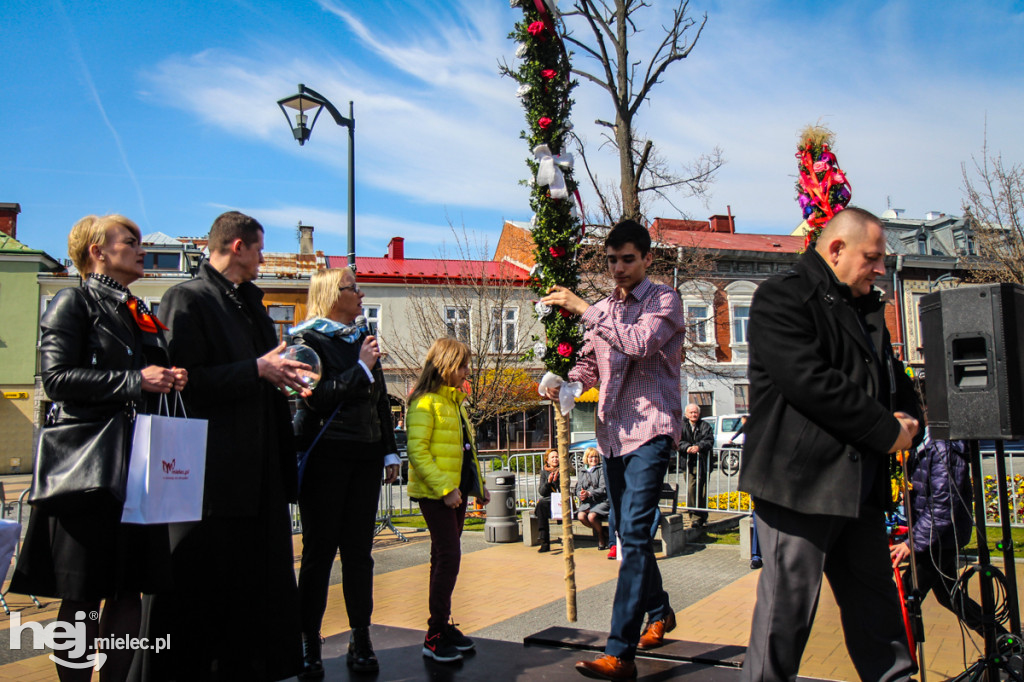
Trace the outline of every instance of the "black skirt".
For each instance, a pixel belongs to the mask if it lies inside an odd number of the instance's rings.
[[[12,592],[80,601],[92,601],[154,592],[171,584],[170,555],[167,526],[124,524],[120,522],[122,506],[112,504],[73,514],[52,515],[36,508],[32,509],[23,547],[13,575],[10,588]]]

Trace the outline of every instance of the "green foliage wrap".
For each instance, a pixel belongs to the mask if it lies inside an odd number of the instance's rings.
[[[523,104],[527,127],[520,135],[528,143],[530,152],[527,162],[531,175],[530,206],[535,215],[532,233],[536,266],[530,284],[539,297],[546,294],[550,287],[557,284],[576,291],[580,280],[577,256],[583,225],[573,206],[577,187],[571,168],[561,167],[569,197],[565,199],[551,198],[548,186],[537,185],[535,180],[539,165],[532,152],[539,145],[547,145],[553,155],[565,154],[566,142],[570,129],[571,91],[578,84],[569,78],[570,64],[559,35],[551,30],[552,21],[541,16],[533,0],[518,0],[525,15],[508,37],[520,45],[518,68],[508,73],[520,84],[519,95]],[[546,339],[542,360],[549,371],[564,377],[575,364],[583,341],[582,327],[577,316],[566,316],[560,309],[553,309],[541,318],[545,328]]]

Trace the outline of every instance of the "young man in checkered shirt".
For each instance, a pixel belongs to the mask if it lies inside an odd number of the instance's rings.
[[[675,627],[675,617],[654,556],[650,531],[654,521],[662,483],[680,435],[682,416],[680,373],[685,320],[678,294],[670,287],[652,282],[645,275],[653,260],[649,232],[640,224],[629,219],[614,226],[605,241],[606,263],[616,286],[609,296],[592,306],[564,287],[554,286],[542,301],[581,316],[586,336],[577,366],[569,373],[569,381],[581,381],[585,388],[600,385],[596,432],[605,470],[615,527],[622,542],[622,560],[613,607],[611,627],[604,655],[595,661],[579,661],[576,666],[579,673],[595,679],[635,680],[635,651],[662,645],[664,634]],[[557,389],[551,389],[549,397],[557,399]],[[641,635],[645,613],[649,622]]]

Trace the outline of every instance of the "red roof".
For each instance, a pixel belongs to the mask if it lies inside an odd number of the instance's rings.
[[[686,247],[721,250],[790,253],[795,253],[804,248],[804,237],[788,235],[725,233],[698,231],[680,231],[663,229],[659,236],[661,241]]]
[[[511,283],[525,286],[529,280],[529,272],[507,261],[424,259],[395,259],[384,257],[356,257],[357,272],[361,281],[380,283],[442,283],[456,281],[504,280]],[[328,268],[342,268],[347,266],[347,258],[343,256],[327,256]]]

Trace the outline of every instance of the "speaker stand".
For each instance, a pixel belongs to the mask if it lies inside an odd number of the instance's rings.
[[[1005,636],[997,642],[995,616],[995,600],[993,582],[998,571],[992,566],[987,541],[986,507],[984,495],[982,463],[978,440],[969,440],[968,444],[974,499],[975,524],[978,552],[978,570],[982,612],[985,617],[983,625],[985,648],[985,655],[949,682],[976,681],[996,682],[1002,679],[1001,672],[1006,674],[1006,679],[1024,682],[1024,677],[1010,666],[1011,657],[1017,647],[1016,641],[1020,632],[1020,618],[1017,597],[1015,566],[1008,508],[1009,500],[1006,476],[1004,444],[1002,440],[995,440],[996,485],[1001,525],[1001,538],[997,545],[1003,554],[1006,599],[1012,636],[1007,642]]]

